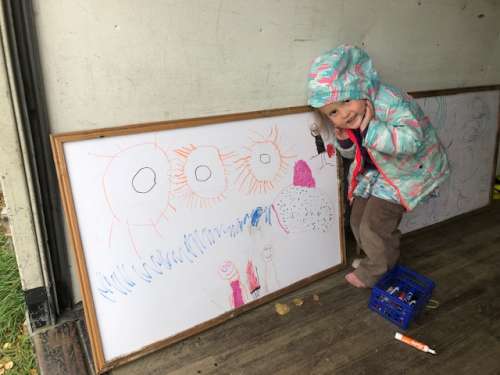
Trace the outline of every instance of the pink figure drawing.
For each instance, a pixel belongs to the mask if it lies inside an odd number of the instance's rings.
[[[244,296],[245,292],[244,287],[240,281],[240,276],[238,271],[236,267],[233,262],[229,261],[225,261],[219,268],[219,274],[224,280],[228,280],[231,291],[230,300],[230,306],[233,308],[237,308],[245,304],[245,300]]]
[[[250,293],[255,297],[258,297],[259,295],[260,284],[256,273],[256,269],[251,259],[249,259],[247,263],[246,269],[247,279],[248,284]]]
[[[244,302],[242,294],[241,285],[239,280],[235,280],[230,282],[231,290],[232,288],[232,293],[233,307],[236,308],[241,306],[245,303]]]

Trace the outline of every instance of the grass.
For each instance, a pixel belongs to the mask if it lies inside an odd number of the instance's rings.
[[[0,374],[11,375],[18,375],[37,374],[35,357],[30,339],[24,327],[25,315],[25,310],[24,299],[17,265],[14,253],[10,248],[9,243],[5,236],[0,231]]]

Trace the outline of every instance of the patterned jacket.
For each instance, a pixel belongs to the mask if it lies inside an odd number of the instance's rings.
[[[373,103],[376,115],[369,124],[363,143],[373,163],[386,181],[395,188],[401,204],[409,211],[436,189],[449,175],[448,161],[444,150],[430,121],[415,100],[407,94],[392,86],[381,84],[369,56],[361,49],[346,45],[342,45],[317,58],[312,65],[309,77],[309,104],[316,108],[332,102],[350,99],[369,99]],[[344,157],[354,158],[349,174],[349,198],[357,185],[356,175],[362,170],[362,159],[354,156],[361,154],[355,150],[359,146],[355,143],[348,149],[342,149],[336,140],[331,124],[324,124],[319,128],[324,144],[333,143]]]

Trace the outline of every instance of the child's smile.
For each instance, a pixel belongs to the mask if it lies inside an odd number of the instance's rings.
[[[361,125],[365,116],[367,107],[366,100],[345,100],[347,101],[334,102],[321,107],[320,110],[331,122],[336,127],[346,129],[358,129]]]

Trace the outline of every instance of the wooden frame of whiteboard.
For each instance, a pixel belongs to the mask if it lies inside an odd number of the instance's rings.
[[[213,125],[233,121],[237,121],[302,113],[310,111],[310,107],[296,107],[235,114],[141,124],[137,124],[105,129],[81,131],[51,135],[52,147],[61,194],[75,254],[81,287],[85,318],[87,325],[95,368],[97,373],[102,373],[115,367],[129,362],[162,348],[173,344],[223,322],[240,314],[333,273],[345,267],[346,263],[344,224],[343,186],[341,176],[341,163],[337,154],[337,172],[339,195],[339,231],[341,263],[318,273],[301,280],[259,299],[188,329],[173,336],[146,346],[139,350],[107,362],[104,357],[102,341],[98,325],[98,321],[86,265],[82,241],[78,225],[78,220],[72,194],[64,152],[64,143],[92,139],[157,131],[178,129],[204,125]]]

